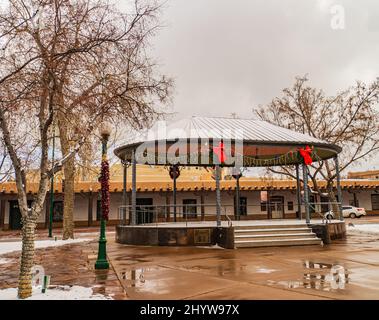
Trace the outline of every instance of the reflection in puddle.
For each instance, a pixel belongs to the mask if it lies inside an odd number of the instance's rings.
[[[344,289],[349,282],[349,271],[342,266],[337,264],[332,264],[308,261],[303,261],[304,272],[302,280],[294,281],[279,281],[277,282],[269,280],[268,283],[272,285],[278,285],[283,286],[287,288],[307,288],[326,291]]]
[[[137,269],[133,269],[126,271],[121,272],[121,278],[124,283],[127,287],[140,287],[144,285],[146,281],[145,276],[145,272],[149,272],[154,268],[135,268]]]
[[[166,294],[170,292],[167,286],[167,280],[169,280],[169,284],[173,279],[167,279],[167,276],[163,276],[163,278],[157,278],[156,272],[163,271],[160,267],[143,267],[122,271],[120,277],[123,284],[124,288],[130,288],[133,290],[140,292],[145,292],[151,294]],[[147,276],[147,275],[150,275],[149,280]]]
[[[256,273],[271,273],[276,271],[278,270],[272,269],[270,269],[262,267],[257,267],[256,269]]]

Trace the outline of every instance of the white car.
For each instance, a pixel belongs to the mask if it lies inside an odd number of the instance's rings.
[[[364,208],[360,208],[352,206],[342,206],[342,209],[343,217],[348,218],[348,217],[353,218],[359,218],[366,215],[366,212]],[[329,219],[333,219],[336,217],[335,216],[333,211],[329,211],[324,214],[325,218]]]

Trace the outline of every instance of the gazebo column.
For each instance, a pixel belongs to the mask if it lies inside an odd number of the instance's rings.
[[[236,195],[237,209],[236,207],[237,211],[237,220],[240,220],[241,209],[240,206],[241,205],[240,202],[240,179],[239,177],[235,180],[237,180],[236,189]]]
[[[296,187],[297,203],[298,217],[301,221],[302,217],[301,202],[301,188],[299,166],[300,165],[296,164]]]
[[[240,179],[242,175],[240,168],[233,168],[232,176],[236,179],[235,199],[235,204],[236,212],[235,216],[236,220],[240,220],[240,212],[241,214],[240,205]]]
[[[166,222],[170,222],[170,192],[168,188],[165,193],[165,201],[166,209],[165,207],[166,213]]]
[[[180,175],[180,170],[178,164],[176,164],[171,166],[170,165],[169,171],[170,177],[173,181],[173,204],[174,222],[177,222],[177,183],[177,179]]]
[[[343,221],[344,221],[344,219],[342,211],[342,194],[340,180],[340,170],[339,165],[338,156],[336,156],[334,157],[336,172],[337,187],[338,205],[340,213],[340,220]]]
[[[216,211],[217,223],[217,227],[221,227],[221,202],[220,183],[220,167],[221,166],[217,165],[215,167],[215,171],[216,189]]]
[[[133,150],[132,153],[132,200],[132,210],[131,225],[136,225],[137,221],[136,212],[136,163],[135,150]]]
[[[123,213],[122,220],[122,224],[125,225],[126,225],[126,221],[127,205],[127,172],[128,162],[124,160],[122,160],[123,170],[123,187],[122,204],[123,208],[122,209],[122,215]]]
[[[173,208],[174,222],[177,222],[177,186],[176,181],[177,183],[177,177],[175,169],[174,168],[173,181]]]
[[[303,164],[303,175],[304,193],[304,201],[306,217],[306,223],[309,224],[310,222],[310,216],[309,199],[308,180],[308,170],[307,165]]]

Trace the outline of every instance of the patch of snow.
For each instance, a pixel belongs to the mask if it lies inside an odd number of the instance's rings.
[[[0,265],[3,264],[4,264],[8,263],[12,261],[12,259],[10,259],[0,258]]]
[[[347,227],[347,231],[353,233],[368,234],[379,235],[379,224],[355,224],[357,225]]]
[[[35,241],[35,248],[37,249],[41,248],[54,247],[83,242],[87,241],[91,241],[93,239],[84,238],[80,238],[80,239],[58,240],[39,240]],[[20,241],[17,241],[13,242],[0,242],[0,255],[16,251],[21,251],[22,246],[22,242]]]
[[[83,287],[79,286],[57,286],[50,289],[48,288],[45,293],[41,293],[41,286],[35,288],[34,286],[32,296],[24,300],[113,300],[111,297],[107,297],[103,295],[99,294],[93,294],[92,288]],[[9,288],[0,290],[0,300],[17,300],[17,288]]]
[[[224,248],[216,244],[217,245],[207,246],[196,246],[197,248],[214,249],[224,249]]]

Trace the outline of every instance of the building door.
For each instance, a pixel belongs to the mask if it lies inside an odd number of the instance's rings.
[[[322,197],[320,198],[321,206],[321,213],[325,213],[329,211],[330,209],[329,202],[329,198],[327,197]]]
[[[139,224],[153,223],[154,221],[154,211],[152,207],[153,203],[153,199],[151,198],[137,198],[136,201],[136,223]]]
[[[183,217],[184,219],[189,218],[191,219],[192,218],[196,219],[197,217],[197,200],[195,199],[183,199]]]
[[[379,210],[379,194],[372,194],[371,197],[372,206],[372,210]]]
[[[9,226],[11,230],[20,230],[22,227],[22,216],[20,211],[19,206],[18,200],[10,200],[9,203]],[[27,201],[28,207],[31,207],[32,203],[31,199],[30,201]]]
[[[272,219],[283,219],[284,217],[284,197],[282,196],[274,196],[270,197],[270,204]]]
[[[240,215],[247,215],[247,197],[239,197],[240,207]],[[234,214],[236,217],[237,213],[237,201],[235,196],[234,198]]]

